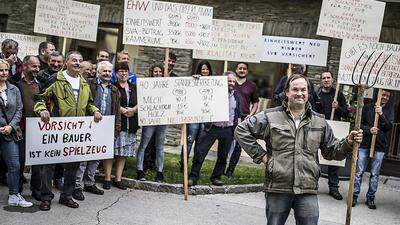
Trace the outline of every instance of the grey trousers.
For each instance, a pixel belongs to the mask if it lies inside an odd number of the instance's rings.
[[[89,161],[81,162],[79,167],[76,173],[76,178],[75,189],[81,189],[85,186],[91,186],[95,184],[95,176],[96,170],[99,164],[99,160],[95,160],[93,161]]]

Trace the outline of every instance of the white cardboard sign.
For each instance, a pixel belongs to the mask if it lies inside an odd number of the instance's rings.
[[[150,78],[138,78],[137,82],[138,94],[138,114],[140,126],[153,125],[196,123],[227,121],[229,120],[228,85],[226,76],[210,76],[208,77],[201,77],[197,79],[190,77],[172,77]]]
[[[379,88],[395,90],[400,90],[400,45],[396,45],[392,44],[375,42],[361,42],[349,40],[343,40],[342,44],[339,68],[338,77],[338,82],[342,84],[354,85],[352,81],[352,73],[356,63],[364,52],[364,55],[359,62],[354,73],[357,84],[364,66],[367,63],[362,74],[361,84],[366,84],[367,76],[372,66],[373,66],[368,84],[371,85],[384,62],[390,55],[390,57],[384,65],[381,70],[374,88]],[[373,54],[369,61],[367,59]],[[378,60],[378,58],[381,53],[382,54]]]
[[[301,64],[319,66],[326,66],[329,42],[325,40],[321,40],[298,38],[287,37],[271,36],[263,36],[263,52],[261,57],[261,61]]]
[[[327,122],[331,127],[333,131],[335,137],[339,139],[345,138],[349,134],[350,128],[350,124],[349,122],[337,121],[330,120],[326,120]],[[327,160],[322,157],[321,153],[320,149],[318,154],[319,156],[319,163],[325,165],[330,165],[335,166],[344,167],[346,162],[346,159],[340,161],[332,160]]]
[[[75,39],[91,41],[96,41],[98,22],[100,7],[99,5],[90,4],[71,0],[37,0],[35,17],[34,32],[50,35]]]
[[[42,42],[46,41],[46,37],[42,37],[36,36],[27,35],[11,33],[4,33],[0,32],[0,40],[2,41],[6,39],[12,39],[18,42],[18,46],[19,48],[18,53],[18,57],[22,59],[27,55],[38,55],[38,51],[39,45]]]
[[[238,21],[213,19],[213,23],[211,36],[211,40],[207,42],[201,42],[200,48],[194,49],[193,52],[193,58],[216,60],[237,61],[259,63],[262,51],[262,39],[263,23],[258,23]]]
[[[317,32],[317,35],[325,36],[342,39],[347,39],[368,41],[375,42],[379,41],[385,8],[385,3],[380,1],[370,0],[355,1],[353,0],[323,0],[320,15]]]
[[[212,21],[213,11],[212,7],[187,4],[166,2],[162,1],[142,0],[125,0],[124,6],[123,41],[124,44],[147,46],[176,48],[187,49],[193,49],[198,47],[201,42],[210,40],[210,36]]]
[[[75,162],[113,158],[114,154],[114,116],[104,116],[100,122],[95,123],[92,117],[52,117],[46,125],[38,118],[26,118],[26,165],[52,164],[57,163]]]

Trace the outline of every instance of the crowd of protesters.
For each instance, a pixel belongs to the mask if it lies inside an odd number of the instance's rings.
[[[38,55],[27,55],[21,60],[18,56],[19,43],[11,39],[2,40],[0,60],[0,105],[2,109],[0,120],[1,146],[0,180],[9,187],[8,205],[29,207],[33,204],[22,197],[23,185],[26,181],[24,174],[25,168],[25,118],[30,117],[40,117],[43,122],[48,122],[53,117],[93,116],[96,123],[105,115],[115,115],[114,159],[99,160],[43,165],[34,165],[30,167],[31,176],[30,183],[31,196],[40,202],[39,209],[46,211],[51,209],[51,202],[54,197],[53,186],[61,191],[59,203],[76,209],[80,206],[75,200],[83,201],[85,197],[84,192],[101,195],[112,186],[123,190],[127,188],[121,180],[127,157],[137,157],[137,180],[146,181],[146,162],[149,155],[155,154],[154,162],[156,173],[155,182],[164,182],[164,144],[166,133],[166,125],[142,126],[140,143],[136,144],[136,134],[140,127],[138,126],[136,76],[129,67],[130,57],[128,52],[124,50],[117,53],[115,66],[110,61],[110,54],[105,50],[99,50],[95,60],[83,59],[82,54],[76,51],[68,52],[65,56],[56,50],[55,44],[46,41],[39,45]],[[213,185],[223,185],[220,175],[224,174],[229,150],[233,147],[233,130],[243,116],[241,112],[241,102],[246,105],[258,102],[257,90],[255,84],[245,79],[237,84],[236,73],[230,72],[225,74],[228,78],[230,98],[230,112],[232,121],[208,124],[188,124],[188,133],[187,140],[189,153],[195,141],[194,154],[195,164],[191,174],[191,179],[197,179],[201,165],[209,149],[215,140],[220,140],[218,162],[211,178]],[[192,79],[202,79],[199,77],[213,75],[210,63],[206,61],[201,61]],[[149,77],[162,77],[164,68],[162,63],[156,63],[149,68]],[[105,176],[102,188],[96,186],[95,177],[99,164],[102,164]],[[168,75],[174,77],[178,76],[173,71],[177,55],[170,53],[168,63]],[[244,78],[247,74],[247,64],[242,62],[238,66]],[[251,93],[251,96],[239,97],[240,88],[244,82],[245,93]],[[115,179],[111,179],[111,172],[115,171]],[[235,164],[228,174],[231,177]],[[241,154],[238,150],[236,162]],[[113,170],[113,162],[115,162],[115,170]],[[139,147],[135,152],[135,145]],[[195,185],[195,181],[190,184]]]
[[[40,202],[39,209],[46,211],[51,209],[51,202],[54,197],[53,187],[61,190],[59,203],[72,208],[78,208],[79,204],[75,200],[83,201],[85,197],[84,192],[101,195],[112,186],[123,190],[127,188],[121,180],[127,157],[137,157],[136,172],[138,181],[146,181],[146,161],[153,158],[156,172],[155,182],[164,182],[164,144],[166,136],[166,125],[142,126],[140,144],[136,144],[136,134],[139,129],[137,99],[136,76],[128,65],[131,59],[127,51],[118,52],[115,65],[110,62],[110,54],[105,50],[99,50],[95,60],[83,59],[82,54],[77,51],[68,52],[65,56],[58,51],[52,42],[44,42],[39,45],[38,56],[28,55],[21,60],[18,56],[18,43],[10,38],[1,42],[0,65],[0,143],[1,147],[0,180],[9,186],[8,205],[27,207],[34,205],[22,197],[25,166],[25,118],[30,117],[40,117],[43,122],[48,122],[51,117],[93,116],[95,122],[101,121],[103,115],[115,115],[114,159],[109,159],[46,165],[37,165],[31,166],[30,188],[32,197]],[[222,175],[232,177],[243,147],[257,163],[266,163],[267,167],[274,150],[272,146],[267,146],[267,150],[253,150],[252,144],[239,139],[244,135],[257,134],[250,129],[268,114],[255,116],[258,107],[259,97],[256,84],[247,79],[249,64],[241,62],[236,65],[236,70],[224,72],[228,82],[229,121],[187,124],[187,155],[193,150],[194,154],[188,182],[189,186],[196,185],[200,175],[200,171],[204,160],[214,142],[218,140],[217,160],[212,174],[210,178],[213,185],[223,186]],[[393,111],[386,105],[391,93],[384,90],[383,106],[374,109],[381,116],[377,127],[373,127],[374,106],[370,105],[366,106],[363,113],[362,128],[366,137],[361,144],[353,206],[357,203],[362,176],[366,168],[371,135],[376,134],[378,138],[376,156],[373,162],[371,183],[367,196],[367,205],[372,209],[376,208],[374,200],[380,168],[387,143],[386,134],[392,127]],[[291,69],[306,88],[307,102],[303,104],[311,110],[318,112],[318,121],[325,126],[324,118],[328,119],[332,109],[335,109],[335,118],[348,116],[346,100],[340,92],[338,100],[334,99],[333,77],[330,72],[321,73],[321,88],[314,92],[313,84],[304,76],[305,68],[301,65],[294,65]],[[287,76],[283,76],[274,94],[274,99],[282,108],[267,113],[278,112],[285,116],[284,108],[289,99],[291,80]],[[338,168],[333,167],[329,169],[329,179],[330,195],[337,200],[343,199],[338,190]],[[193,79],[214,75],[209,61],[199,61]],[[149,77],[163,77],[164,65],[156,63],[149,68]],[[102,188],[96,187],[95,174],[101,162],[104,172],[104,180]],[[170,52],[168,63],[168,75],[172,77],[178,76],[173,71],[177,56]],[[340,156],[331,158],[344,158],[349,146],[344,146]],[[241,129],[235,141],[234,131],[242,121]],[[270,129],[282,130],[284,125],[272,124]],[[183,171],[183,149],[181,149],[180,167]],[[293,193],[293,187],[286,187],[284,193]],[[329,139],[338,149],[342,147],[333,139]],[[115,162],[115,177],[112,181],[113,162]],[[281,193],[278,189],[269,188],[274,192]],[[266,177],[271,184],[274,179]],[[299,121],[306,116],[300,114]],[[260,136],[264,130],[258,130]],[[355,137],[347,140],[353,142]],[[135,144],[139,148],[135,152]],[[272,217],[271,212],[266,213]]]

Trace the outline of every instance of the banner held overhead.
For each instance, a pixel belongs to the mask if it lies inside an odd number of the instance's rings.
[[[211,40],[206,42],[201,42],[200,48],[194,49],[193,52],[193,58],[215,60],[248,62],[259,63],[260,61],[262,50],[262,39],[263,23],[244,22],[242,21],[224,20],[214,19],[212,29]]]
[[[370,0],[355,1],[353,0],[323,0],[320,15],[317,32],[317,35],[326,36],[341,39],[349,39],[353,40],[377,42],[379,41],[385,8],[385,3],[380,1]]]
[[[261,57],[261,61],[284,63],[303,64],[307,65],[320,66],[326,66],[327,62],[327,56],[328,52],[329,42],[325,40],[306,39],[300,38],[285,37],[275,36],[263,36],[263,43],[264,43],[262,56]]]
[[[35,19],[34,28],[34,32],[62,37],[96,42],[100,6],[71,0],[37,0]]]
[[[123,39],[123,44],[158,47],[188,49],[194,49],[199,47],[199,43],[210,40],[211,36],[211,30],[213,11],[212,7],[187,4],[166,2],[162,1],[142,0],[125,0],[124,8]]]

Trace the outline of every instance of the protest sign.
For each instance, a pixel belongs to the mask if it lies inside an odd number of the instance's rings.
[[[138,96],[138,114],[140,126],[153,125],[173,124],[196,123],[227,121],[229,120],[228,91],[227,80],[227,76],[212,76],[208,77],[201,77],[197,79],[190,77],[182,77],[140,78],[137,80]]]
[[[68,38],[91,41],[96,41],[98,22],[100,7],[99,5],[90,4],[71,0],[37,0],[34,28],[34,32]]]
[[[385,3],[380,1],[370,0],[355,1],[353,0],[323,0],[320,15],[317,32],[317,35],[325,36],[342,39],[348,39],[364,41],[378,42],[379,40],[384,14],[385,8]]]
[[[114,116],[103,116],[102,120],[96,124],[93,120],[93,117],[52,117],[49,122],[45,124],[38,118],[27,118],[26,123],[26,165],[33,165],[58,163],[75,162],[113,158],[114,154]]]
[[[210,40],[213,11],[212,7],[187,4],[166,2],[162,1],[142,0],[125,0],[124,6],[123,41],[124,44],[159,47],[191,49],[197,48],[199,43]]]
[[[339,121],[327,120],[327,122],[331,127],[333,131],[334,136],[339,139],[346,138],[349,133],[350,129],[350,123],[348,122]],[[319,163],[325,165],[329,165],[343,167],[345,166],[346,159],[340,161],[332,160],[327,160],[323,158],[320,149],[318,154],[319,156]]]
[[[201,42],[199,48],[193,50],[193,58],[216,60],[235,61],[259,63],[262,50],[262,39],[263,23],[258,23],[238,21],[213,19],[212,32],[210,41]]]
[[[283,37],[275,36],[263,36],[263,43],[264,43],[262,56],[261,57],[261,61],[301,64],[319,66],[326,66],[329,42],[325,40],[306,39],[300,38]]]
[[[46,41],[46,38],[44,37],[35,36],[19,34],[11,33],[4,33],[0,32],[0,40],[11,39],[12,39],[18,42],[18,48],[19,48],[18,52],[18,56],[22,59],[27,55],[38,55],[38,51],[39,45],[41,42]]]
[[[364,52],[363,56],[360,60],[355,70],[355,80],[358,84],[358,81],[362,71],[363,71],[361,83],[365,84],[368,75],[372,66],[371,76],[367,83],[371,85],[375,79],[380,67],[384,65],[381,70],[374,88],[378,88],[395,90],[399,90],[400,86],[400,45],[396,45],[392,44],[375,42],[361,42],[349,40],[343,40],[342,44],[339,68],[338,77],[338,82],[342,84],[354,85],[351,76],[358,60]],[[386,60],[390,55],[390,59]],[[367,62],[367,65],[364,67]]]

